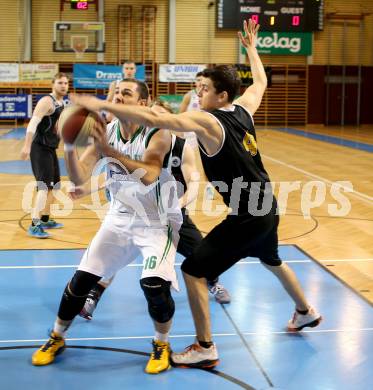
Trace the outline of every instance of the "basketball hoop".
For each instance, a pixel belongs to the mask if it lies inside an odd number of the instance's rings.
[[[87,50],[88,46],[88,36],[80,35],[72,35],[71,38],[71,47],[74,51],[76,56],[76,59],[82,59],[84,55],[84,52]]]
[[[96,21],[89,22],[83,21],[54,21],[53,42],[53,51],[55,52],[76,53],[76,58],[81,59],[84,55],[84,53],[105,53],[105,23]]]

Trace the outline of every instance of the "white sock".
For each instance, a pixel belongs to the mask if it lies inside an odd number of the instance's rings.
[[[40,219],[40,215],[42,214],[46,214],[45,210],[45,206],[47,202],[48,195],[48,191],[43,189],[39,189],[37,192],[34,204],[34,208],[33,208],[31,213],[32,219]]]
[[[65,337],[65,334],[67,330],[72,322],[73,321],[62,321],[58,319],[57,319],[54,324],[53,331],[55,333],[59,336],[61,337]]]
[[[158,340],[162,342],[168,342],[169,335],[168,331],[167,333],[161,333],[157,331],[156,330],[154,339],[157,340]]]

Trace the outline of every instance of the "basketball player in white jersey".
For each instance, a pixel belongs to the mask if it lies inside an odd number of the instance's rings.
[[[198,172],[196,165],[194,152],[191,147],[183,139],[172,134],[172,145],[168,168],[178,183],[178,196],[183,218],[183,223],[179,231],[180,238],[177,249],[177,252],[186,257],[190,255],[194,249],[201,241],[203,236],[189,216],[186,209],[188,205],[195,200],[198,194],[198,186],[193,183],[193,175]],[[97,305],[107,287],[109,287],[114,278],[108,279],[101,279],[93,289],[89,293],[84,306],[80,314],[81,317],[91,320]],[[218,283],[218,277],[214,280],[208,281],[209,290],[218,303],[225,304],[230,303],[230,297],[229,293],[225,287]],[[81,186],[75,188],[69,193],[73,200],[78,199],[91,193],[92,190],[90,181]],[[152,104],[152,109],[160,113],[168,112],[172,114],[172,108],[162,101],[157,99]],[[105,188],[105,176],[103,173],[100,178],[102,183],[97,190]],[[120,94],[115,93],[114,102],[119,102],[121,98]]]
[[[155,326],[155,336],[153,340],[153,351],[145,369],[146,373],[155,374],[168,369],[170,351],[168,336],[175,308],[170,291],[171,286],[178,291],[178,286],[174,263],[175,255],[179,237],[178,232],[182,222],[182,217],[176,193],[176,182],[167,168],[168,160],[167,156],[171,148],[171,135],[168,131],[137,126],[126,121],[113,120],[105,130],[103,126],[97,126],[93,133],[95,144],[88,147],[79,160],[75,148],[69,144],[65,149],[65,157],[70,179],[77,185],[81,185],[87,181],[101,156],[105,156],[111,201],[108,213],[100,228],[87,249],[76,272],[64,291],[55,323],[49,341],[33,354],[32,361],[33,365],[46,365],[53,362],[57,354],[63,351],[65,334],[75,317],[82,309],[89,292],[102,277],[109,278],[122,268],[132,262],[139,254],[143,259],[143,268],[140,284],[148,304],[148,310]],[[147,86],[141,81],[129,79],[121,81],[120,86],[124,105],[146,105],[148,94]]]
[[[182,101],[180,105],[179,112],[181,113],[189,111],[200,111],[200,107],[199,98],[197,92],[201,85],[202,76],[202,72],[197,72],[195,80],[195,88],[191,90],[185,94]],[[195,133],[191,132],[185,132],[184,137],[190,145],[194,148],[198,147],[197,139]]]
[[[182,113],[188,111],[199,111],[200,109],[199,99],[197,91],[198,91],[201,85],[202,76],[202,72],[198,72],[196,75],[195,82],[195,88],[191,90],[185,94],[182,101],[180,105],[179,112]]]

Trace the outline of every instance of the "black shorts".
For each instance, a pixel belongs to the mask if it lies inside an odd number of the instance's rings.
[[[177,252],[186,257],[190,256],[195,248],[199,245],[203,238],[201,233],[197,227],[186,213],[184,209],[182,209],[183,217],[183,223],[179,231],[179,235],[180,237],[177,249]]]
[[[33,173],[37,182],[43,182],[48,189],[53,189],[56,184],[60,182],[60,172],[58,160],[56,150],[52,148],[33,142],[31,147],[30,158]],[[42,186],[38,185],[38,189],[42,189]]]
[[[279,260],[278,251],[278,238],[277,231],[279,219],[274,210],[265,216],[256,217],[246,214],[235,216],[229,216],[212,230],[201,242],[195,249],[191,255],[186,258],[181,267],[184,272],[196,277],[204,277],[209,280],[213,280],[241,259],[249,256],[253,257],[257,257],[262,260]]]

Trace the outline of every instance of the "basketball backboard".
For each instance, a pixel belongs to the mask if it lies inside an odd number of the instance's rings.
[[[78,53],[91,52],[105,52],[105,22],[83,22],[59,21],[54,23],[53,51],[58,52],[74,52]]]

